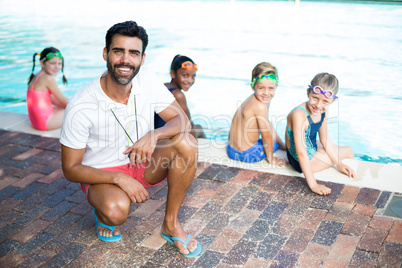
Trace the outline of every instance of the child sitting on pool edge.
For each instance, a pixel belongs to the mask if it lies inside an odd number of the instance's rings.
[[[174,96],[176,100],[186,114],[190,121],[191,125],[191,129],[190,133],[196,138],[206,138],[206,137],[202,128],[201,125],[196,124],[195,125],[191,119],[190,111],[187,105],[186,97],[184,93],[188,91],[195,82],[196,74],[198,68],[192,59],[186,56],[178,54],[173,59],[170,67],[170,71],[171,81],[164,84],[167,88]],[[166,124],[163,120],[159,115],[155,113],[154,121],[154,125],[155,129],[163,126]]]
[[[299,172],[303,172],[311,191],[320,195],[327,195],[331,193],[331,189],[322,184],[318,184],[314,177],[314,173],[332,167],[335,163],[341,172],[353,178],[355,177],[354,171],[348,166],[343,164],[341,160],[348,158],[354,159],[353,151],[350,147],[344,146],[339,146],[332,143],[328,134],[326,113],[330,104],[334,102],[334,99],[339,99],[336,95],[339,89],[339,84],[338,80],[334,75],[326,73],[319,73],[313,79],[307,89],[308,101],[301,104],[292,110],[287,117],[286,146],[288,160],[292,167]],[[317,131],[320,139],[316,141]]]
[[[49,47],[44,49],[41,53],[34,53],[33,58],[33,65],[32,72],[28,80],[27,99],[27,108],[30,121],[33,127],[41,131],[57,129],[61,127],[64,111],[69,100],[60,90],[54,77],[61,71],[63,72],[64,66],[64,59],[59,50],[53,47]],[[34,73],[36,56],[40,56],[40,63],[42,68],[35,76]],[[63,74],[63,83],[66,84],[67,80]]]
[[[274,157],[273,154],[278,148],[285,150],[285,145],[277,134],[272,124],[269,120],[269,109],[270,103],[274,95],[279,82],[277,68],[267,62],[263,62],[256,65],[252,72],[251,88],[255,92],[243,102],[236,112],[233,118],[229,134],[227,152],[229,158],[239,161],[250,163],[258,162],[266,158],[270,164],[278,165],[282,165],[287,162],[279,157]]]

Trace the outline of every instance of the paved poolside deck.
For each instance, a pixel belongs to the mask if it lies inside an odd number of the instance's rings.
[[[401,196],[402,173],[398,167],[351,160],[349,164],[358,169],[362,177],[355,181],[350,180],[333,169],[316,176],[332,189],[331,196],[323,197],[311,193],[302,177],[288,168],[277,169],[265,164],[246,166],[226,158],[222,146],[207,140],[199,140],[199,162],[195,178],[180,212],[180,220],[187,231],[196,236],[203,248],[202,255],[193,259],[185,259],[159,235],[165,207],[167,189],[166,182],[149,190],[152,199],[138,206],[134,205],[128,221],[121,227],[124,238],[118,243],[104,243],[97,238],[94,223],[93,209],[89,206],[78,184],[69,182],[64,178],[60,164],[60,145],[57,138],[58,132],[35,132],[27,123],[25,115],[0,113],[0,190],[0,267],[396,267],[400,268],[402,263],[402,219],[383,215],[389,202],[393,196]]]

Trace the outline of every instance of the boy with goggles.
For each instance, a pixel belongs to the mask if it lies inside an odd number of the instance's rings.
[[[354,159],[353,150],[347,146],[339,146],[332,143],[328,134],[326,113],[331,103],[338,98],[336,94],[339,88],[339,83],[337,79],[334,75],[326,73],[319,73],[313,79],[307,90],[308,101],[301,104],[292,110],[287,117],[286,146],[288,160],[292,167],[298,172],[303,173],[310,188],[315,193],[321,195],[327,195],[331,193],[331,189],[322,184],[318,184],[314,177],[314,173],[336,165],[341,172],[352,178],[356,177],[354,171],[348,166],[343,164],[342,160],[347,158]],[[315,139],[319,133],[319,140]]]
[[[269,109],[270,103],[274,95],[279,82],[277,68],[266,62],[262,62],[255,66],[252,72],[251,88],[255,92],[243,102],[236,112],[233,118],[229,134],[229,143],[227,149],[227,153],[230,159],[251,163],[258,162],[266,158],[270,164],[279,165],[283,165],[286,163],[285,159],[274,157],[274,152],[280,148],[284,150],[285,145],[276,132],[272,124],[269,120]]]

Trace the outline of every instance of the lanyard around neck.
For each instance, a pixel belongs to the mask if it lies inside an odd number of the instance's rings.
[[[118,123],[121,127],[125,133],[126,135],[127,141],[129,144],[129,139],[134,145],[134,141],[133,141],[128,133],[121,123],[118,119],[113,110],[111,109],[110,109],[111,111]],[[136,124],[136,131],[137,141],[138,139],[138,125],[137,114],[136,101],[136,97],[134,94],[134,97],[133,106],[135,110]],[[130,123],[129,128],[131,128],[131,120]]]

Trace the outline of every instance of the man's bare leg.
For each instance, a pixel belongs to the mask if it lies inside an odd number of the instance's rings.
[[[119,225],[123,224],[127,220],[131,207],[131,201],[127,195],[122,189],[115,185],[109,184],[97,184],[89,186],[88,196],[88,200],[89,204],[95,208],[95,212],[98,218],[98,222],[100,222],[110,226],[117,226],[113,233],[110,229],[98,226],[99,234],[103,236],[110,237],[114,235],[120,235],[120,230]]]
[[[193,180],[196,168],[197,158],[197,143],[193,136],[189,134],[180,134],[169,140],[160,141],[152,156],[152,160],[147,166],[144,175],[144,179],[151,184],[156,184],[168,176],[168,192],[165,218],[162,226],[162,230],[164,234],[186,240],[187,236],[178,220],[178,213],[187,192]],[[99,184],[90,186],[88,194],[88,201],[95,209],[99,222],[112,226],[117,226],[112,235],[112,231],[106,228],[98,227],[99,233],[104,236],[109,237],[120,234],[120,230],[118,226],[124,223],[127,219],[130,212],[131,201],[125,192],[115,185],[109,184]],[[189,252],[182,243],[176,241],[175,243],[179,250],[183,254],[188,254]],[[188,248],[191,252],[195,250],[197,246],[196,240],[192,238],[188,244]]]
[[[148,183],[153,184],[157,183],[167,176],[168,192],[165,216],[161,230],[166,235],[181,238],[184,242],[188,236],[179,222],[178,217],[178,213],[189,188],[193,180],[196,168],[198,152],[196,139],[191,134],[187,133],[178,135],[169,140],[160,141],[152,156],[152,160],[147,166],[145,171],[144,178]],[[187,245],[188,250],[182,242],[175,241],[176,246],[182,254],[187,254],[194,251],[197,247],[197,242],[193,237]]]

